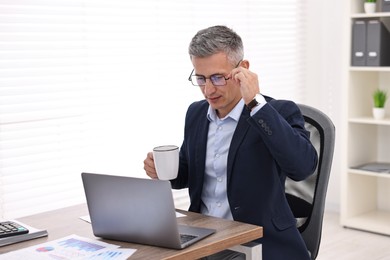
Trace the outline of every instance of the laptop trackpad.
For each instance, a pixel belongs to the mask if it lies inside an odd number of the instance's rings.
[[[204,228],[200,227],[196,227],[185,225],[178,225],[179,234],[180,234],[182,241],[182,248],[192,244],[204,238],[205,237],[215,233],[215,229]]]

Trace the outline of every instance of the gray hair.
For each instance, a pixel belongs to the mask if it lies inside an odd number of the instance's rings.
[[[222,52],[226,54],[228,59],[234,66],[243,59],[244,51],[242,40],[240,36],[231,29],[225,26],[217,25],[198,31],[196,35],[192,39],[189,46],[189,51],[190,57],[206,57]]]

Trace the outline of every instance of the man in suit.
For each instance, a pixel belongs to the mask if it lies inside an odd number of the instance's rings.
[[[303,117],[297,105],[293,101],[277,100],[261,95],[257,74],[249,70],[249,61],[243,59],[243,45],[240,36],[225,26],[214,26],[199,31],[193,38],[189,47],[189,54],[194,68],[189,79],[193,85],[199,86],[205,98],[190,105],[186,114],[184,140],[180,149],[179,171],[177,178],[170,182],[175,189],[188,188],[191,204],[189,210],[213,216],[264,226],[264,237],[258,240],[262,244],[263,260],[285,259],[310,259],[308,252],[296,226],[296,222],[285,198],[284,188],[286,176],[298,181],[306,178],[315,171],[317,160],[317,154],[309,139],[309,133],[305,130]],[[157,178],[152,153],[148,153],[144,163],[144,169],[150,178]],[[209,259],[241,259],[242,255],[227,251],[209,257]]]

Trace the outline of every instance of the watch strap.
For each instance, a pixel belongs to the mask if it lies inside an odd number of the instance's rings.
[[[256,100],[256,96],[253,100],[246,105],[247,109],[250,111],[260,103]]]

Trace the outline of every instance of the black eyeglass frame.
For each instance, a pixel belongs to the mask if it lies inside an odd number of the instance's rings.
[[[232,79],[228,77],[227,78],[224,76],[220,74],[214,74],[209,77],[202,76],[200,76],[204,78],[205,82],[205,84],[201,85],[195,85],[192,79],[193,76],[197,76],[198,75],[193,75],[194,69],[193,69],[188,79],[192,84],[192,85],[202,87],[206,85],[206,79],[210,79],[211,83],[215,86],[223,86],[227,85],[227,80]],[[221,85],[218,85],[214,84],[212,77],[214,76],[222,76],[225,80],[225,84]],[[242,61],[241,59],[234,68],[237,68]]]

